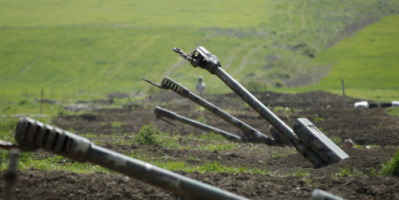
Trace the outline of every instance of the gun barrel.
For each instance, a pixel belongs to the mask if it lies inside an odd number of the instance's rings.
[[[226,199],[243,200],[248,198],[243,197],[178,174],[172,172],[147,163],[95,145],[90,141],[85,138],[76,135],[67,131],[47,125],[29,118],[21,118],[17,126],[15,134],[15,138],[23,150],[27,145],[32,151],[33,147],[39,147],[56,154],[61,155],[76,161],[83,162],[87,161],[127,175],[142,181],[162,188],[185,197],[195,199]]]
[[[168,88],[172,90],[176,93],[183,97],[187,98],[198,104],[214,114],[228,122],[241,130],[245,135],[249,139],[254,139],[257,141],[264,143],[268,145],[278,145],[272,138],[268,137],[254,128],[250,126],[244,122],[231,115],[209,102],[195,94],[177,82],[173,80],[168,77],[164,77],[162,81],[162,88]]]
[[[155,107],[154,111],[157,116],[163,116],[167,117],[171,119],[177,120],[183,123],[185,123],[197,128],[207,131],[214,132],[218,134],[220,134],[226,138],[235,141],[242,141],[242,137],[227,132],[211,126],[204,124],[188,118],[184,117],[166,109],[156,106],[158,107]]]
[[[191,57],[198,61],[195,65],[191,64],[195,67],[199,66],[200,68],[208,70],[211,74],[215,74],[227,85],[249,105],[263,117],[267,121],[273,126],[280,132],[284,134],[286,137],[300,153],[317,167],[321,167],[327,165],[317,154],[302,144],[297,136],[290,127],[289,127],[255,97],[233,78],[221,68],[221,64],[217,57],[213,55],[207,50],[203,47],[199,47],[194,50]]]
[[[321,167],[326,165],[322,159],[314,153],[308,150],[304,145],[300,143],[300,141],[297,136],[290,127],[286,124],[255,97],[248,91],[239,83],[228,74],[220,67],[216,67],[213,72],[227,85],[237,94],[249,105],[263,117],[267,121],[280,132],[284,134],[286,137],[301,154],[310,161],[317,167]]]

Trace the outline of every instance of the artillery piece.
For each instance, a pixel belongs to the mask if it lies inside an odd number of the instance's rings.
[[[146,79],[143,80],[159,88],[169,90],[170,89],[175,92],[181,96],[189,99],[203,107],[214,114],[228,122],[233,125],[242,130],[245,136],[245,140],[261,142],[271,146],[273,145],[275,146],[280,144],[275,142],[272,138],[268,137],[254,128],[250,126],[244,122],[231,115],[209,102],[202,98],[196,95],[186,88],[177,82],[168,77],[164,77],[160,85]],[[179,116],[180,121],[185,122],[191,122],[183,119],[184,117]],[[156,108],[156,110],[160,110],[160,108]],[[177,114],[173,114],[174,117]],[[176,119],[176,117],[173,118]]]
[[[219,134],[228,139],[234,141],[243,141],[242,137],[227,132],[208,125],[204,124],[188,118],[184,117],[166,109],[157,106],[156,108],[155,106],[154,113],[158,116],[156,117],[161,117],[163,116],[172,119],[177,120],[203,130],[213,132]]]
[[[294,124],[294,131],[263,104],[244,87],[221,68],[220,60],[203,47],[201,47],[196,48],[190,56],[186,54],[179,48],[174,48],[173,50],[186,60],[194,67],[198,67],[208,70],[211,74],[215,74],[250,106],[275,128],[281,137],[288,140],[297,150],[317,168],[336,163],[344,159],[349,157],[346,153],[327,137],[314,125],[307,118],[298,118]]]
[[[16,128],[15,134],[15,138],[19,145],[13,145],[9,143],[0,142],[0,147],[4,149],[18,148],[22,151],[34,151],[39,148],[68,158],[80,162],[90,162],[124,174],[142,181],[162,188],[179,195],[193,199],[221,199],[244,200],[248,198],[246,198],[192,179],[172,172],[147,163],[95,145],[87,139],[64,130],[44,124],[29,118],[21,118]]]

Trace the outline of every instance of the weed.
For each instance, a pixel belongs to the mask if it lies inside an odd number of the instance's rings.
[[[198,135],[191,134],[187,136],[188,139],[201,140],[205,140],[220,141],[224,141],[227,139],[222,136],[223,135],[212,133],[214,132],[206,132],[206,133]]]
[[[288,176],[301,177],[304,182],[309,184],[311,181],[311,179],[309,179],[310,175],[309,171],[306,171],[301,168],[299,168],[295,169],[295,171],[291,174],[285,175]]]
[[[121,122],[113,121],[115,122],[111,122],[111,127],[114,129],[118,129],[122,127],[123,123]]]
[[[196,121],[197,121],[201,123],[206,123],[205,117],[203,116],[201,116],[197,118]]]
[[[206,144],[202,144],[196,147],[198,148],[195,148],[199,150],[214,151],[222,151],[233,150],[238,148],[238,145],[233,143],[217,144],[208,143]]]
[[[390,115],[392,115],[399,116],[399,107],[390,107],[392,108],[388,108],[387,110]]]
[[[325,118],[321,117],[315,117],[313,120],[316,122],[324,122],[325,120]]]
[[[334,142],[334,143],[338,145],[342,144],[342,138],[338,137],[339,136],[335,136],[330,139]]]
[[[157,143],[156,139],[154,135],[157,131],[154,127],[153,128],[151,122],[150,124],[142,126],[142,127],[139,132],[135,137],[134,140],[137,144],[142,145],[153,145]]]
[[[382,165],[382,168],[380,173],[384,175],[388,175],[399,176],[399,148],[398,150],[394,156],[388,161]]]
[[[358,176],[362,176],[364,175],[363,172],[359,171],[355,169],[352,172],[350,168],[349,170],[349,166],[345,166],[344,168],[339,168],[339,172],[335,173],[335,176],[339,178],[340,177],[347,177]]]
[[[195,162],[201,161],[200,160],[200,159],[196,157],[189,155],[188,157],[188,161]]]
[[[18,102],[18,104],[19,106],[27,104],[28,100],[22,100]]]
[[[84,135],[82,136],[89,139],[92,138],[97,138],[100,136],[90,133],[88,133]]]

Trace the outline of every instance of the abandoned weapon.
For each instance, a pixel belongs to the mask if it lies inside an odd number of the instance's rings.
[[[92,142],[85,138],[61,129],[47,125],[29,118],[21,118],[17,125],[15,133],[15,138],[18,143],[18,148],[22,151],[34,151],[39,148],[68,158],[80,162],[90,162],[124,174],[182,196],[193,199],[224,199],[243,200],[247,198],[226,191],[195,180],[144,162],[124,155],[104,148],[93,144]]]
[[[196,48],[190,56],[186,54],[179,48],[174,48],[173,50],[186,60],[190,62],[193,67],[199,67],[207,70],[212,74],[216,75],[238,95],[276,129],[282,136],[287,138],[296,149],[317,168],[336,163],[344,159],[350,157],[327,137],[314,125],[308,120],[304,118],[300,118],[296,120],[293,130],[272,112],[238,82],[222,69],[219,59],[202,46]]]
[[[231,115],[209,102],[193,93],[189,90],[180,84],[168,77],[164,77],[160,85],[146,79],[143,80],[159,88],[168,90],[169,89],[175,92],[181,96],[189,99],[203,107],[217,116],[221,118],[243,131],[246,140],[250,141],[256,141],[270,145],[268,146],[275,145],[273,146],[279,145],[272,138],[268,137],[254,128],[250,126],[244,122]]]
[[[175,113],[171,111],[157,106],[156,108],[155,106],[154,112],[157,116],[158,117],[166,117],[170,119],[177,120],[181,122],[203,130],[216,133],[221,135],[230,140],[232,140],[238,142],[242,142],[243,140],[241,137],[227,132],[208,125],[204,124],[188,118],[182,116]]]

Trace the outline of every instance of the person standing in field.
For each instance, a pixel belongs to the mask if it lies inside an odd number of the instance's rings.
[[[200,76],[197,84],[196,85],[196,89],[199,94],[202,98],[203,95],[203,91],[204,92],[206,86],[202,79],[202,76]]]

